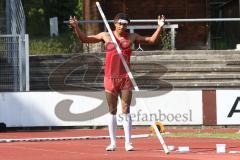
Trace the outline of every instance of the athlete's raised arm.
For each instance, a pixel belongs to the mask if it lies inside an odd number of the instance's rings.
[[[150,44],[154,44],[159,40],[160,36],[161,30],[165,23],[165,18],[162,14],[162,16],[158,16],[158,26],[156,30],[152,35],[153,36],[142,36],[136,33],[133,33],[132,35],[135,42],[139,43]]]
[[[98,34],[94,35],[89,35],[89,36],[82,32],[79,27],[78,24],[77,18],[74,16],[75,17],[70,16],[69,21],[71,28],[73,28],[74,31],[77,36],[81,42],[86,43],[97,43],[103,41],[105,41],[104,38],[106,35],[107,34],[109,33],[105,32],[102,32]]]

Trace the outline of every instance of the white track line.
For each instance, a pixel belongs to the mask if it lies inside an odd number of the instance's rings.
[[[0,139],[0,143],[4,143],[17,142],[32,142],[49,141],[59,141],[76,140],[88,140],[105,139],[109,139],[109,136],[81,136],[79,137],[60,137],[44,138],[27,138],[11,139]],[[148,134],[140,134],[138,135],[132,135],[132,138],[146,138],[151,136]],[[123,136],[117,136],[118,139],[122,139],[125,137]]]

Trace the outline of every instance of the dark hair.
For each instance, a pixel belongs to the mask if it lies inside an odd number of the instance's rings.
[[[119,13],[115,16],[114,21],[114,23],[118,21],[120,19],[127,20],[128,22],[129,23],[130,23],[130,19],[128,15],[129,14],[123,13]]]

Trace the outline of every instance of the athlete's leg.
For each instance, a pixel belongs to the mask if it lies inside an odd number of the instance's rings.
[[[124,116],[123,121],[123,125],[125,137],[125,149],[128,151],[133,150],[133,148],[131,144],[131,136],[132,122],[130,114],[130,107],[132,96],[132,91],[130,90],[122,90],[121,93],[121,100],[122,106],[123,118]]]
[[[113,114],[111,115],[116,115],[117,111],[118,96],[117,93],[113,93],[106,91],[106,95],[107,103],[108,103],[109,113]]]
[[[111,143],[106,149],[108,151],[114,151],[116,148],[116,136],[117,122],[116,118],[117,108],[117,102],[118,98],[117,95],[107,92],[106,93],[106,97],[109,109],[109,117],[108,126],[110,139]]]
[[[130,90],[122,90],[120,95],[121,99],[122,109],[123,114],[129,114],[130,112],[130,108],[132,97],[132,91]]]

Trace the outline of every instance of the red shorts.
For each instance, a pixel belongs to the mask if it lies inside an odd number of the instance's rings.
[[[133,86],[131,80],[130,81],[129,77],[125,78],[110,78],[104,77],[104,83],[105,91],[110,93],[117,94],[121,92],[121,90],[132,90],[133,88]]]

